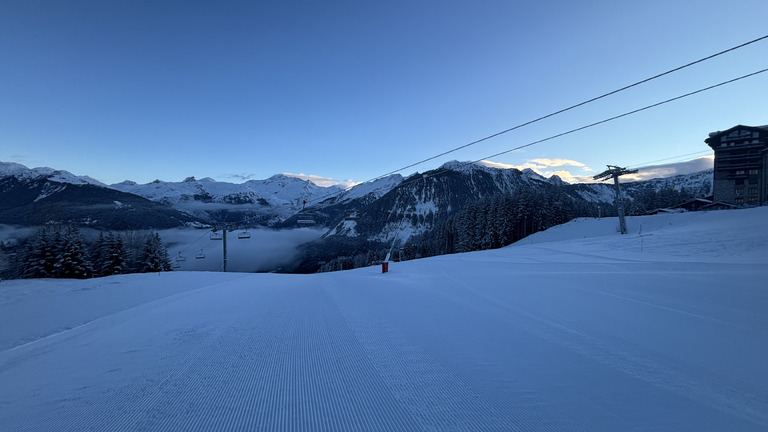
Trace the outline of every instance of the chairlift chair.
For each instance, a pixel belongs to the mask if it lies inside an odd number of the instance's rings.
[[[243,230],[242,232],[238,233],[237,239],[250,239],[251,235],[247,230]]]
[[[210,234],[210,240],[222,240],[223,238],[222,234],[215,231]]]
[[[205,259],[206,257],[202,249],[201,249],[200,253],[196,254],[195,257],[197,259]]]
[[[315,223],[314,215],[310,212],[306,212],[305,209],[307,201],[303,199],[302,208],[302,212],[299,213],[297,217],[297,223],[300,225],[314,225]]]
[[[300,225],[313,225],[315,224],[315,220],[313,215],[309,213],[300,213],[297,218],[297,223]]]
[[[177,263],[183,262],[186,261],[186,256],[182,255],[180,251],[179,254],[176,258]]]

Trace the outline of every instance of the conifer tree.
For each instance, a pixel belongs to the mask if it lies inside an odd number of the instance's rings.
[[[115,235],[111,233],[108,236],[106,241],[107,245],[106,249],[107,255],[106,260],[105,271],[106,275],[116,275],[126,273],[127,268],[124,243],[121,235]],[[168,256],[167,251],[163,248],[166,259]]]
[[[146,239],[144,250],[141,259],[141,272],[150,272],[171,271],[172,269],[170,259],[167,250],[162,243],[162,241],[158,233],[154,232],[149,234]]]
[[[26,278],[48,278],[57,276],[57,270],[56,265],[60,256],[61,238],[58,231],[51,232],[46,228],[40,228],[34,240],[27,246],[21,277]]]
[[[61,239],[61,254],[55,266],[55,277],[68,278],[87,278],[92,276],[92,269],[90,261],[86,253],[85,243],[79,230],[76,226],[69,226]]]
[[[97,240],[91,247],[91,260],[93,268],[94,276],[101,277],[107,275],[106,268],[107,263],[105,258],[107,253],[107,243],[105,238],[103,232],[99,232]]]

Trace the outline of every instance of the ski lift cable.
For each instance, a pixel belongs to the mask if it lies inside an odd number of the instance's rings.
[[[768,34],[757,38],[685,64],[655,75],[601,95],[553,112],[549,114],[533,119],[496,133],[487,136],[471,142],[397,169],[362,182],[360,183],[368,183],[405,170],[440,157],[488,140],[543,120],[599,100],[618,93],[684,69],[763,40],[768,39]],[[354,186],[348,186],[340,191],[316,198],[312,202],[321,202],[331,197],[340,195],[352,188]],[[515,150],[510,150],[499,154],[504,154]]]
[[[642,163],[638,164],[630,165],[627,166],[628,169],[642,169],[646,168],[653,167],[655,163],[668,161],[684,157],[688,157],[696,155],[701,155],[712,152],[710,149],[701,151],[679,155]]]
[[[768,38],[768,34],[750,41],[705,57],[636,82],[593,98],[587,100],[570,106],[504,130],[474,141],[430,157],[382,175],[368,181],[371,181],[388,176],[423,163],[479,143],[554,116],[593,102],[634,87],[705,61],[732,51]]]
[[[467,165],[476,163],[538,144],[557,138],[590,128],[656,107],[713,89],[767,72],[768,68],[767,68],[713,85],[646,106],[576,128],[525,144],[475,160],[461,163]],[[412,180],[408,180],[400,183],[402,185],[418,181],[435,176],[443,172],[448,171],[448,169],[441,169],[429,174],[424,174]]]
[[[494,154],[477,161],[488,159],[495,157],[538,144],[547,141],[567,135],[615,120],[634,114],[653,108],[697,94],[735,82],[744,79],[755,76],[768,71],[768,68],[757,71],[694,91],[668,99],[611,117],[583,126],[523,145]]]
[[[726,85],[767,72],[768,68],[751,73],[690,92],[630,111],[592,123],[519,146],[472,161],[461,163],[467,165],[476,163],[525,148],[529,147],[583,130],[593,127],[634,114],[694,95]],[[434,172],[428,175],[422,175],[412,180],[406,180],[398,185],[408,184],[434,176],[449,170],[443,169]],[[339,195],[342,192],[337,192],[317,199],[319,202],[331,196]]]
[[[467,165],[477,163],[489,159],[548,141],[603,124],[669,103],[710,90],[748,78],[767,72],[768,68],[751,73],[690,92],[630,111],[560,133],[535,141],[525,144],[472,161],[461,163]],[[401,182],[398,186],[408,184],[435,176],[449,170],[443,169],[437,170],[430,174],[423,174],[414,179]],[[324,197],[318,198],[318,202],[331,196],[339,195],[341,191]]]
[[[193,242],[188,244],[184,248],[179,251],[179,253],[183,253],[184,252],[192,246],[199,242],[201,240],[206,236],[209,235],[207,232],[203,234],[203,235]]]

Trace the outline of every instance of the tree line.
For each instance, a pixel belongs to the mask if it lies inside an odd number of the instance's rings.
[[[503,247],[535,233],[569,221],[577,217],[595,217],[599,212],[597,204],[580,200],[576,200],[556,189],[550,190],[538,190],[528,189],[513,195],[505,194],[486,197],[469,204],[462,210],[451,216],[430,231],[408,242],[404,247],[404,255],[409,259],[438,255],[491,249]]]
[[[134,232],[118,233],[100,233],[95,241],[88,243],[75,225],[54,225],[39,228],[36,234],[26,245],[16,249],[16,253],[10,254],[17,265],[11,265],[4,276],[11,278],[74,278],[81,279],[123,274],[168,271],[172,270],[171,262],[167,251],[158,233],[153,231],[146,232],[138,236]],[[2,244],[4,251],[8,254],[10,248]]]

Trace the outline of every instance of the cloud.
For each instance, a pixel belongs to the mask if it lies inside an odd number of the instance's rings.
[[[229,179],[244,182],[252,179],[256,176],[253,174],[227,174],[220,176],[225,179]]]
[[[243,272],[272,271],[281,267],[294,265],[301,244],[316,240],[324,234],[325,230],[314,228],[301,228],[290,230],[276,230],[260,227],[246,228],[252,237],[246,241],[237,239],[238,230],[228,233],[230,241],[227,242],[228,262],[228,271]],[[207,231],[187,228],[175,228],[159,231],[171,258],[175,263],[178,256],[187,257],[184,261],[179,262],[181,271],[220,271],[223,260],[222,241],[211,241]],[[198,253],[204,254],[206,259],[194,259]]]
[[[593,177],[591,176],[582,176],[574,175],[570,172],[565,170],[553,171],[551,175],[556,175],[564,181],[568,183],[590,183],[594,182]]]
[[[594,170],[580,162],[567,159],[548,159],[541,158],[529,160],[520,165],[507,164],[489,161],[481,161],[485,166],[507,169],[515,168],[520,170],[531,169],[546,178],[556,175],[568,183],[596,183],[591,175],[579,175],[594,172]],[[686,161],[639,168],[639,173],[621,176],[622,181],[635,181],[668,177],[693,173],[713,168],[714,162],[714,155],[710,155]],[[557,170],[552,168],[562,168]]]
[[[286,173],[282,173],[283,175],[309,181],[321,187],[326,187],[336,185],[345,188],[359,184],[361,182],[355,182],[349,179],[345,180],[338,180],[330,178],[314,175]],[[226,181],[245,182],[255,178],[255,174],[249,174],[244,173],[240,174],[225,174],[219,177]]]
[[[587,167],[586,165],[580,162],[575,161],[566,159],[550,159],[539,158],[528,161],[531,163],[533,163],[543,167],[550,168],[565,166]]]
[[[591,171],[591,169],[581,162],[567,159],[556,159],[539,158],[535,159],[532,159],[521,165],[506,164],[484,160],[480,162],[487,166],[498,168],[507,168],[505,169],[515,168],[521,170],[528,169],[532,169],[543,175],[541,171],[549,171],[553,168],[568,166],[579,167],[586,171]]]
[[[337,186],[344,188],[351,187],[360,183],[361,182],[355,182],[350,179],[344,180],[338,180],[330,178],[314,175],[285,173],[283,175],[302,179],[310,181],[315,184],[322,187]]]
[[[647,180],[648,179],[669,177],[697,172],[713,168],[714,164],[714,154],[702,157],[696,158],[688,161],[666,164],[651,166],[639,169],[639,173],[622,176],[622,178],[631,181]]]
[[[479,163],[485,166],[493,168],[506,169],[518,168],[516,167],[518,166],[513,165],[496,162],[485,160],[481,160]]]
[[[514,168],[520,170],[530,169],[546,178],[557,175],[563,180],[569,183],[575,183],[592,182],[592,176],[583,176],[575,175],[569,170],[562,169],[558,170],[554,170],[553,168],[573,167],[582,172],[592,172],[592,169],[583,163],[574,160],[564,159],[558,159],[538,158],[526,161],[524,164],[518,165],[507,164],[485,160],[481,161],[483,165],[496,168],[509,169]]]

